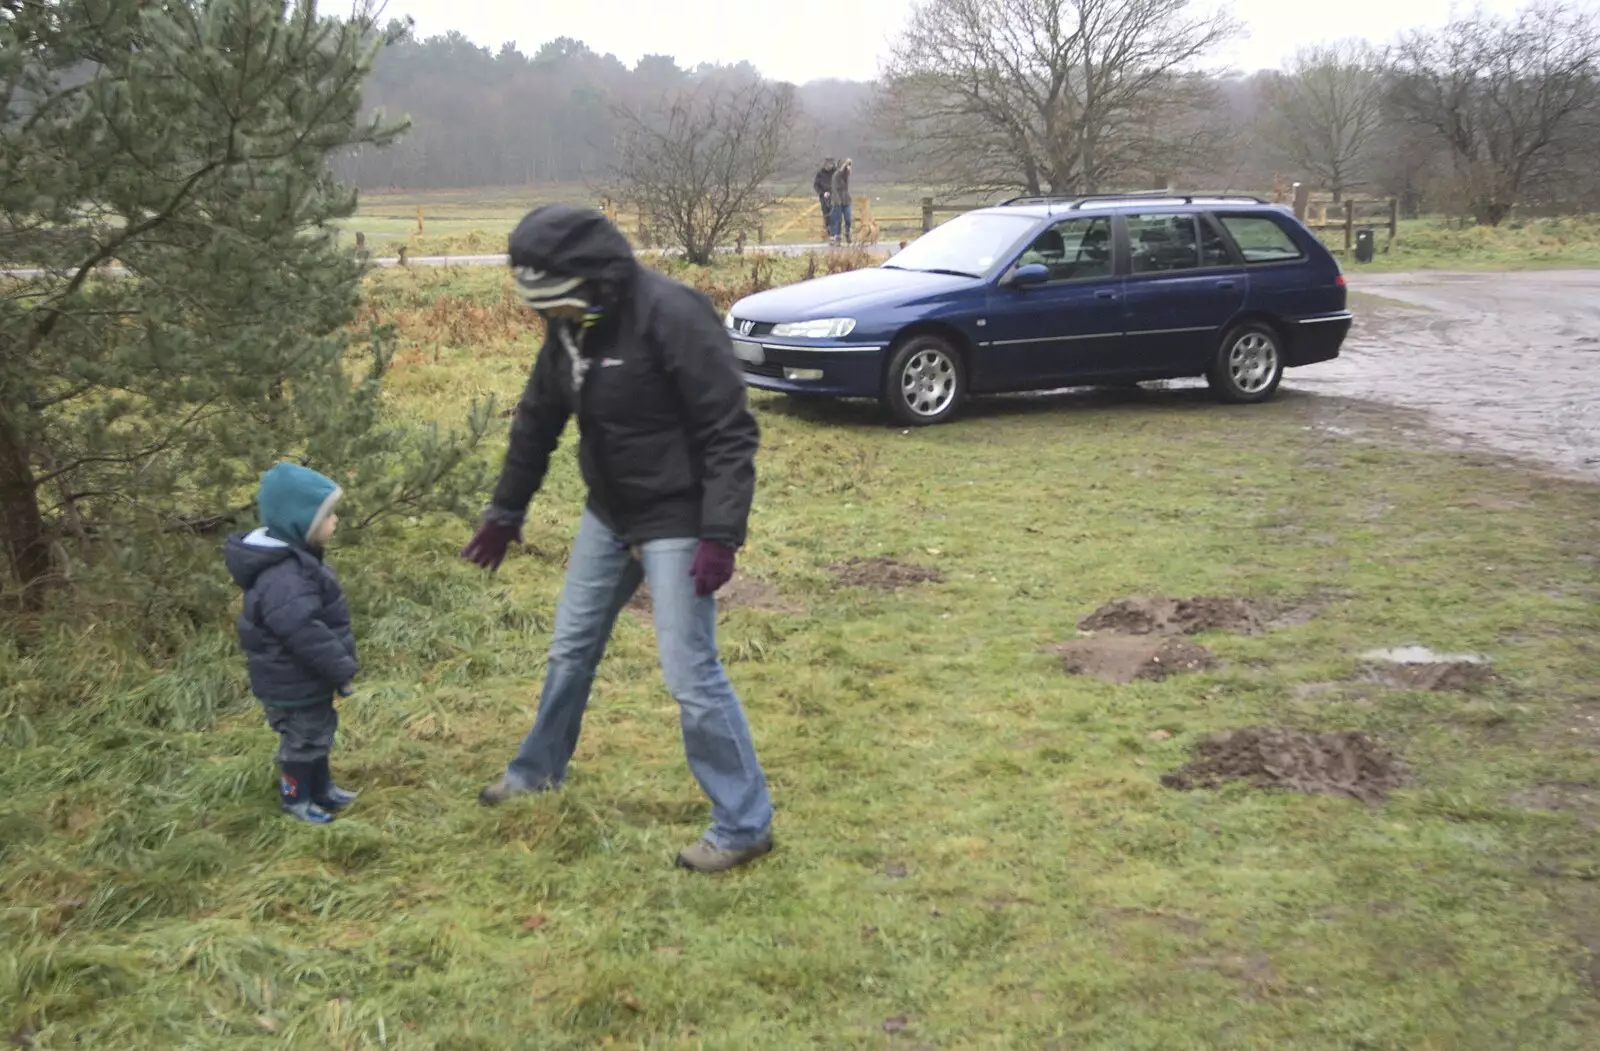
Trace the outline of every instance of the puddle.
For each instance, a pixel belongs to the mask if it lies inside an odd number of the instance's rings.
[[[1338,360],[1288,372],[1285,388],[1425,410],[1433,424],[1473,445],[1541,463],[1600,481],[1600,400],[1595,332],[1600,332],[1600,272],[1549,271],[1529,273],[1352,275],[1352,291],[1385,297],[1352,296],[1357,321]]]
[[[1420,645],[1412,645],[1369,651],[1360,656],[1366,661],[1405,665],[1459,664],[1487,665],[1489,661],[1487,657],[1477,654],[1440,654]]]
[[[1452,691],[1463,690],[1493,682],[1495,677],[1489,666],[1489,659],[1481,654],[1457,654],[1437,653],[1423,646],[1411,645],[1370,651],[1361,655],[1362,659],[1376,666],[1368,669],[1368,679],[1382,684],[1405,690],[1432,691]]]

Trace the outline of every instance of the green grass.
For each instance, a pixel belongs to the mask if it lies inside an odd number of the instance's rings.
[[[1494,271],[1600,267],[1600,216],[1572,216],[1546,219],[1512,219],[1500,228],[1465,226],[1436,217],[1402,222],[1396,240],[1386,248],[1387,230],[1375,223],[1379,253],[1371,264],[1342,260],[1349,272],[1388,272],[1426,270]],[[1323,231],[1321,235],[1325,243],[1343,253],[1343,231]]]
[[[1594,943],[1600,943],[1600,855],[1589,809],[1550,814],[1518,806],[1519,789],[1595,777],[1599,490],[1519,468],[1392,443],[1388,415],[1290,394],[1260,408],[1225,408],[1189,392],[998,401],[930,432],[886,428],[870,406],[814,406],[757,396],[764,439],[747,567],[805,612],[727,611],[720,638],[774,788],[779,852],[746,872],[702,880],[669,867],[706,820],[644,622],[625,616],[599,682],[570,785],[562,794],[486,811],[473,802],[531,722],[562,564],[583,497],[569,448],[531,510],[527,547],[490,579],[456,560],[467,526],[426,520],[331,555],[350,592],[368,670],[343,713],[334,769],[363,795],[351,814],[326,830],[292,824],[275,811],[271,734],[244,691],[228,607],[219,603],[182,631],[133,606],[18,625],[0,639],[0,1031],[44,1048],[971,1048],[1578,1051],[1600,1046]],[[447,420],[484,391],[514,398],[537,340],[493,273],[379,274],[372,303],[406,338],[392,383],[398,413]],[[1317,619],[1261,638],[1203,637],[1228,664],[1206,675],[1121,687],[1067,677],[1041,652],[1104,600],[1148,592],[1317,599]],[[1158,783],[1207,732],[1258,723],[1378,732],[1408,758],[1420,781],[1382,806],[1237,788],[1182,795]],[[1491,653],[1505,681],[1473,694],[1307,694],[1296,686],[1355,678],[1363,649],[1408,642]],[[937,565],[946,581],[894,595],[838,589],[826,566],[862,554]],[[175,564],[209,587],[224,585],[214,547]],[[112,585],[92,571],[78,585],[90,611]]]

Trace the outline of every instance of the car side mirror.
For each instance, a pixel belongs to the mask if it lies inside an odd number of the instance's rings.
[[[1019,288],[1033,287],[1047,283],[1050,278],[1050,272],[1047,266],[1037,263],[1033,263],[1018,267],[1012,275],[1009,283],[1013,286]]]

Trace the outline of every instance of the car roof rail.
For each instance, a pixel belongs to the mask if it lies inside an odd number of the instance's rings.
[[[1072,207],[1078,209],[1086,205],[1113,205],[1122,200],[1135,202],[1165,200],[1179,202],[1185,205],[1214,202],[1233,202],[1266,205],[1271,203],[1256,195],[1225,193],[1170,193],[1156,192],[1150,193],[1088,195],[1079,199]]]
[[[1012,206],[1059,203],[1069,205],[1075,210],[1087,204],[1107,204],[1124,200],[1134,202],[1160,200],[1179,201],[1189,206],[1199,201],[1233,201],[1263,205],[1271,203],[1256,195],[1225,193],[1178,193],[1163,191],[1138,191],[1134,192],[1058,195],[1025,195],[1003,201],[999,206]]]
[[[1009,206],[1075,202],[1081,199],[1083,195],[1060,195],[1045,194],[1041,195],[1025,195],[1016,197],[1000,202],[1000,206]]]

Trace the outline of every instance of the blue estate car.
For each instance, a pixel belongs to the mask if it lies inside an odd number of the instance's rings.
[[[968,395],[1045,390],[1077,385],[1204,376],[1222,400],[1245,403],[1264,401],[1276,391],[1285,369],[1336,358],[1352,323],[1342,269],[1318,239],[1287,210],[1252,196],[1130,195],[1067,198],[1024,198],[962,214],[924,235],[881,265],[754,294],[737,302],[725,320],[750,386],[793,394],[881,398],[901,423],[931,425],[948,419]]]

